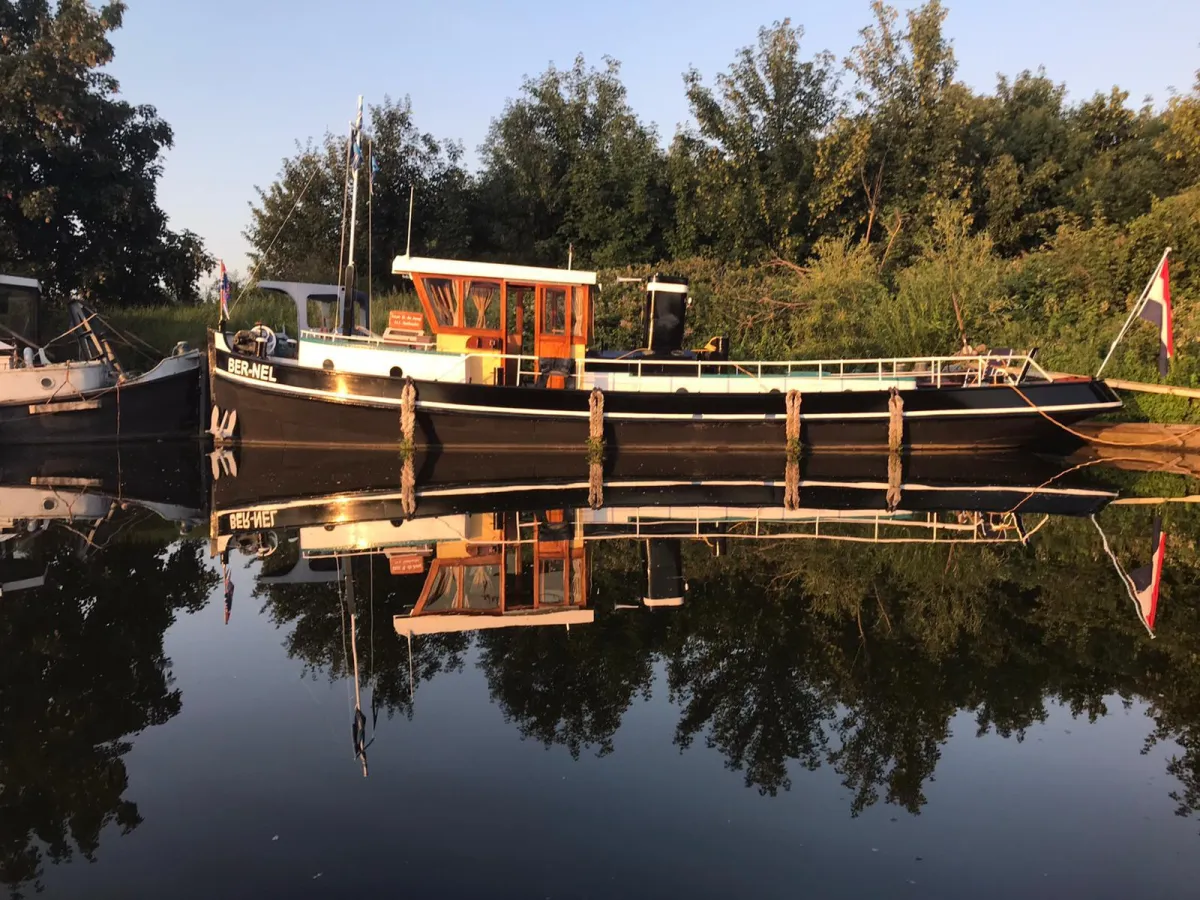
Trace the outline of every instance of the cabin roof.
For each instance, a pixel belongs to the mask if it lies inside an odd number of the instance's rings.
[[[522,283],[541,283],[583,285],[597,285],[597,273],[590,271],[513,265],[399,255],[394,260],[392,268],[393,274],[410,276],[414,274],[454,277],[474,277]]]
[[[338,285],[279,281],[260,281],[255,284],[259,289],[285,293],[292,297],[296,302],[305,302],[309,296],[340,296],[341,289]]]
[[[19,287],[31,288],[40,291],[40,282],[36,279],[19,276],[0,274],[0,285],[7,285]]]
[[[438,614],[398,615],[392,618],[396,632],[401,635],[417,635],[465,632],[510,627],[585,624],[594,623],[595,613],[593,609],[542,609],[516,613],[499,614],[493,613],[466,613],[462,612]]]

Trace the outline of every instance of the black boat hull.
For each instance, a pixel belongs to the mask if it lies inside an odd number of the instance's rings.
[[[86,393],[54,403],[34,404],[27,403],[0,403],[0,441],[6,443],[80,443],[154,439],[161,440],[200,436],[207,419],[207,387],[202,356],[196,355],[185,359],[166,360],[163,365],[171,364],[171,370],[160,377],[152,377],[153,372],[115,387]]]
[[[357,449],[310,449],[249,446],[224,450],[231,462],[213,482],[214,533],[231,533],[230,513],[250,509],[276,509],[271,521],[281,527],[376,519],[405,519],[401,455],[393,451]],[[902,455],[898,474],[899,504],[908,511],[928,511],[1023,512],[1078,516],[1096,513],[1116,496],[1109,488],[1092,484],[1060,459],[1028,454],[909,454]],[[416,516],[545,509],[582,508],[589,505],[588,464],[584,453],[485,453],[430,450],[413,454]],[[779,453],[710,453],[685,455],[629,452],[607,454],[603,468],[603,505],[720,505],[754,507],[784,507],[786,455]],[[827,510],[888,510],[891,466],[886,455],[817,453],[800,457],[797,473],[799,506]]]
[[[220,414],[237,413],[232,440],[244,444],[326,446],[396,445],[401,439],[401,378],[359,375],[258,360],[214,347],[211,394]],[[1071,449],[1079,441],[1062,427],[1120,407],[1120,400],[1103,381],[1076,379],[1022,385],[1020,393],[1007,386],[922,388],[900,391],[904,406],[904,444],[920,449]],[[584,447],[589,437],[588,391],[416,381],[415,442],[421,446],[537,450]],[[740,450],[784,445],[786,397],[779,393],[730,394],[629,392],[611,391],[604,394],[604,439],[609,448]],[[889,422],[888,391],[811,392],[802,396],[801,442],[817,450],[880,450],[888,447]]]

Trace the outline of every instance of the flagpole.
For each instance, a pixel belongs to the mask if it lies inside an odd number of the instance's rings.
[[[1143,291],[1134,305],[1121,330],[1111,345],[1095,376],[1098,379],[1112,356],[1117,346],[1124,336],[1128,329],[1143,307],[1150,291],[1172,249],[1167,247],[1157,265],[1154,269]]]

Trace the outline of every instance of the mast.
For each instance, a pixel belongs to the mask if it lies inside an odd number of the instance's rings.
[[[353,307],[356,286],[355,263],[355,251],[359,173],[362,156],[361,137],[363,114],[363,97],[359,94],[356,117],[351,130],[351,206],[349,230],[349,253],[344,282],[344,295],[341,306],[341,334],[349,336],[354,332]]]

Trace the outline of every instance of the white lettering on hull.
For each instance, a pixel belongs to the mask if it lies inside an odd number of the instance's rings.
[[[277,510],[258,510],[253,511],[234,512],[229,514],[229,531],[235,531],[268,529],[274,527]]]
[[[227,369],[231,374],[277,384],[273,365],[229,357],[227,365]]]

